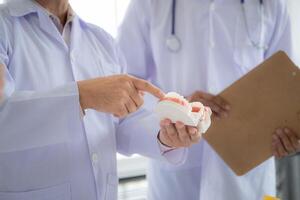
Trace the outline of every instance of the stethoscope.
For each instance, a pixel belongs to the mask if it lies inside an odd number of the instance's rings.
[[[171,52],[175,53],[180,51],[182,46],[180,38],[177,36],[176,31],[176,8],[177,0],[172,0],[172,8],[171,34],[167,37],[166,41],[166,45],[170,52]],[[267,48],[266,46],[262,44],[262,41],[264,29],[264,4],[263,0],[259,0],[260,6],[260,10],[261,16],[260,21],[261,31],[260,38],[259,42],[256,42],[256,41],[252,39],[249,28],[248,20],[247,20],[245,4],[245,0],[240,0],[240,2],[242,6],[243,11],[243,15],[245,23],[247,35],[250,41],[251,45],[252,45],[258,49],[261,49],[266,50]]]

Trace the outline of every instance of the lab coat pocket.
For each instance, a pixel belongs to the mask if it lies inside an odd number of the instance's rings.
[[[65,183],[63,184],[62,184],[46,188],[37,190],[33,190],[25,192],[0,192],[0,200],[71,200],[71,188],[69,183]]]
[[[116,173],[110,173],[108,174],[107,175],[107,183],[106,187],[105,200],[113,200],[117,199],[117,194],[118,182],[118,178]]]

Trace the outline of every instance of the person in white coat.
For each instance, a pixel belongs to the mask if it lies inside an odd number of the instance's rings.
[[[176,164],[184,161],[187,150],[181,147],[198,142],[201,136],[195,127],[186,127],[181,123],[171,124],[169,120],[158,121],[154,115],[143,109],[139,109],[143,103],[143,92],[148,92],[161,99],[164,95],[162,91],[148,82],[125,74],[126,70],[126,64],[123,57],[113,39],[103,30],[80,19],[72,10],[67,0],[13,0],[0,6],[0,65],[4,66],[4,98],[0,105],[0,200],[104,200],[117,200],[117,192],[118,180],[116,169],[116,152],[118,151],[127,155],[137,153]]]
[[[282,50],[291,55],[290,22],[285,0],[241,0],[132,0],[124,20],[119,29],[118,42],[125,55],[129,66],[128,72],[135,76],[149,80],[160,87],[165,91],[175,91],[188,97],[190,101],[201,101],[212,108],[215,118],[221,119],[230,115],[231,105],[216,95],[264,60],[276,52]],[[275,195],[275,170],[273,157],[244,176],[237,177],[203,139],[200,143],[190,148],[187,161],[184,165],[174,166],[158,161],[151,160],[147,176],[149,181],[148,200],[220,200],[260,200],[264,194]],[[279,128],[274,134],[273,149],[274,155],[281,157],[299,150],[298,139],[292,130],[283,127]],[[149,109],[153,110],[153,106],[149,105]]]

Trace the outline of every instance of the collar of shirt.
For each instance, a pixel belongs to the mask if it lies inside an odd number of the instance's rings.
[[[43,12],[46,12],[57,28],[62,35],[64,31],[64,28],[70,25],[75,16],[75,12],[73,10],[70,5],[69,5],[67,13],[67,19],[65,25],[63,25],[58,17],[43,7],[34,0],[31,0],[41,9],[45,11]]]
[[[77,17],[76,13],[72,10],[71,6],[69,7],[68,14],[67,22],[66,22],[65,26],[62,25],[57,17],[41,6],[34,0],[11,0],[7,2],[10,15],[16,17],[22,17],[31,14],[37,14],[38,18],[42,17],[44,19],[40,19],[40,22],[41,28],[45,29],[48,32],[53,36],[53,32],[45,22],[44,16],[49,16],[50,19],[57,29],[57,30],[61,35],[63,39],[67,44],[69,46],[70,42],[71,28],[72,24],[75,20],[77,24],[83,25],[83,27],[86,27],[84,22]],[[79,19],[77,20],[74,19]]]
[[[67,13],[67,19],[65,25],[63,25],[58,17],[43,7],[38,3],[34,0],[32,0],[38,7],[48,14],[49,17],[56,27],[58,31],[59,31],[67,45],[68,46],[70,46],[71,28],[73,19],[75,18],[75,13],[73,10],[70,5],[69,5]]]

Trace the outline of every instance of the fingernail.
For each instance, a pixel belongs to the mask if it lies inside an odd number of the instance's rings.
[[[281,134],[282,133],[282,129],[277,129],[276,132],[277,134]]]
[[[285,133],[289,133],[291,131],[287,128],[285,128],[284,131]]]
[[[225,108],[226,110],[230,110],[230,106],[228,105],[226,105]]]

